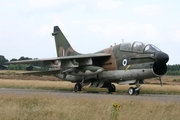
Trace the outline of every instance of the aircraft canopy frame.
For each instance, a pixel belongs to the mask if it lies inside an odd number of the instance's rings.
[[[131,52],[140,53],[147,53],[160,52],[161,50],[155,46],[151,44],[147,44],[140,42],[136,41],[132,43],[121,43],[120,46],[120,50],[123,51]]]

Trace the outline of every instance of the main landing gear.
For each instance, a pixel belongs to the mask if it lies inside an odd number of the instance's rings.
[[[108,88],[107,88],[110,94],[111,93],[116,91],[116,88],[114,84],[110,84]]]
[[[106,86],[103,87],[107,88],[109,93],[115,92],[116,90],[116,88],[114,84],[108,84],[110,83],[104,85]],[[76,83],[74,87],[74,91],[77,92],[81,91],[83,86],[82,85],[81,83]]]
[[[82,87],[82,85],[80,83],[76,83],[74,87],[74,91],[77,92],[77,91],[81,91]]]

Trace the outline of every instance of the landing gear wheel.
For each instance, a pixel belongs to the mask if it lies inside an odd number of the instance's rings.
[[[108,89],[109,93],[115,92],[116,90],[116,88],[114,84],[111,84]]]
[[[130,87],[128,91],[129,95],[133,95],[135,93],[135,89],[132,87]]]
[[[82,87],[80,83],[76,83],[74,87],[74,91],[77,92],[77,91],[81,91],[81,89]]]

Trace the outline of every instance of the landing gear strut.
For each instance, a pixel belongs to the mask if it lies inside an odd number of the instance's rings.
[[[109,93],[115,92],[116,90],[116,88],[114,84],[110,84],[110,86],[108,88]]]
[[[82,87],[80,83],[76,83],[74,87],[74,91],[77,92],[77,91],[81,91]]]
[[[128,91],[129,95],[139,95],[140,93],[140,88],[141,90],[140,86],[139,81],[140,80],[136,81],[136,87],[135,88],[131,87],[130,87]]]

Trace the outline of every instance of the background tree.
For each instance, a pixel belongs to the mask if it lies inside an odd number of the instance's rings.
[[[32,60],[32,58],[22,56],[17,60]]]
[[[17,61],[19,59],[14,58],[9,61]]]
[[[2,65],[6,62],[8,62],[8,58],[7,60],[3,55],[0,55],[0,65]]]
[[[177,64],[173,65],[168,65],[168,69],[167,67],[168,70],[167,75],[180,75],[180,64]]]

